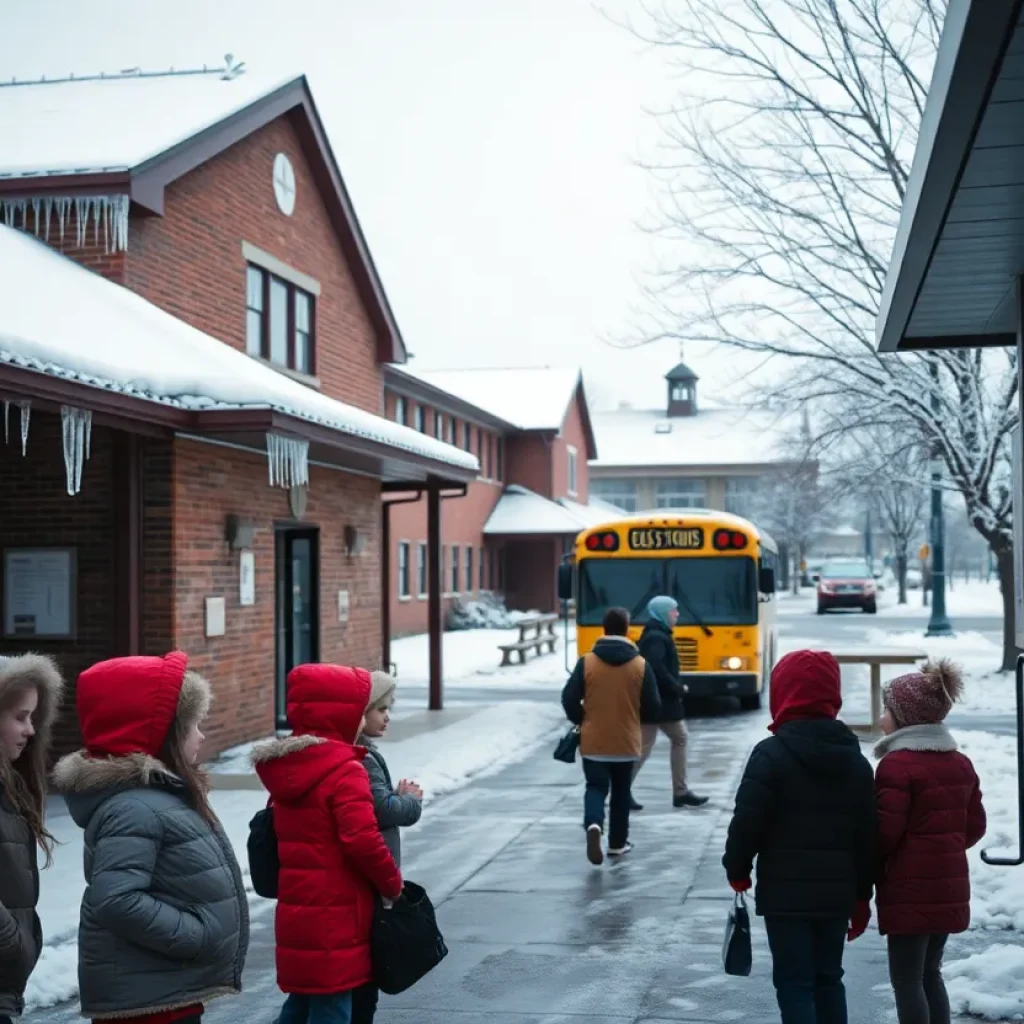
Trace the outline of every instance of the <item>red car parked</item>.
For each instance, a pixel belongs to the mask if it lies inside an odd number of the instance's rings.
[[[822,568],[817,589],[817,610],[819,615],[836,608],[858,608],[869,614],[875,614],[877,610],[876,596],[877,592],[876,583],[866,562],[847,561],[827,563]]]

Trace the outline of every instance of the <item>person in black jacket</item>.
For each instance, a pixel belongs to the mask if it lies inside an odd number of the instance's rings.
[[[608,853],[613,858],[623,856],[633,848],[628,838],[632,769],[642,750],[642,723],[656,721],[661,711],[655,675],[628,636],[630,617],[626,608],[609,608],[603,619],[604,635],[589,653],[580,658],[562,693],[562,702],[567,718],[580,728],[580,747],[586,784],[584,811],[588,858],[595,866],[603,863],[602,839],[605,802],[611,793]]]
[[[755,857],[757,864],[756,912],[764,917],[773,960],[773,977],[783,1024],[846,1024],[847,1014],[842,964],[844,945],[867,930],[876,869],[876,817],[873,774],[856,737],[837,717],[842,704],[839,664],[828,652],[797,651],[782,658],[773,671],[770,692],[773,737],[763,740],[753,751],[740,784],[723,860],[729,883],[738,894],[748,890]]]
[[[680,667],[672,629],[679,618],[678,603],[670,596],[657,596],[648,603],[648,621],[639,639],[638,650],[655,672],[662,708],[658,722],[645,725],[643,729],[642,753],[633,770],[634,779],[647,760],[655,743],[659,729],[669,738],[671,744],[670,757],[674,807],[699,807],[708,803],[708,798],[696,795],[687,784],[687,753],[688,731],[685,723],[684,692],[680,677]],[[631,810],[643,810],[642,806],[631,797]]]

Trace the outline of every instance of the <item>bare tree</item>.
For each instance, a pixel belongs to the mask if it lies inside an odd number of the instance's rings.
[[[1004,669],[1013,665],[1012,523],[1007,471],[1009,436],[1017,420],[1015,351],[958,351],[882,357],[874,349],[874,326],[945,9],[945,0],[642,0],[645,17],[631,28],[666,51],[680,76],[682,92],[671,109],[659,114],[665,132],[661,155],[649,165],[664,189],[661,224],[673,259],[660,269],[651,288],[653,322],[643,339],[710,340],[759,354],[780,373],[774,397],[810,402],[826,433],[848,428],[851,407],[861,427],[880,427],[919,441],[945,465],[947,483],[962,494],[972,526],[984,537],[997,559],[1004,600]]]

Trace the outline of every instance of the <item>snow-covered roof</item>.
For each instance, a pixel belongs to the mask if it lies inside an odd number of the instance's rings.
[[[130,170],[218,123],[301,76],[261,76],[248,72],[226,79],[223,73],[212,69],[205,74],[119,74],[97,79],[3,84],[0,89],[0,178],[61,174],[79,174]]]
[[[597,468],[616,468],[760,465],[787,461],[784,440],[793,430],[791,418],[779,414],[739,408],[701,408],[695,416],[668,418],[664,411],[624,409],[591,414],[597,440],[598,458],[589,464]]]
[[[592,498],[588,504],[581,504],[566,498],[562,498],[557,501],[583,524],[581,528],[596,526],[622,517],[626,512],[613,504]]]
[[[614,513],[610,515],[604,510],[592,508],[563,498],[555,502],[519,485],[510,485],[502,495],[484,526],[484,535],[575,535],[582,530],[616,517]]]
[[[0,226],[0,362],[187,410],[224,409],[268,409],[466,470],[477,470],[479,461],[471,454],[394,422],[329,397],[286,376],[171,315],[136,294],[84,268],[24,232]]]
[[[551,367],[422,370],[405,365],[397,368],[400,372],[422,381],[509,423],[521,430],[560,430],[580,380],[579,368]]]

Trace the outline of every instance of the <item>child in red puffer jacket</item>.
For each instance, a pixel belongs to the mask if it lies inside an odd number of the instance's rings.
[[[879,833],[880,871],[876,897],[880,932],[888,937],[889,969],[900,1024],[950,1024],[950,1008],[940,970],[947,936],[967,930],[970,922],[970,880],[966,851],[982,839],[987,825],[978,778],[970,759],[957,751],[957,744],[943,722],[963,690],[961,671],[945,659],[893,680],[884,691],[883,739],[875,749],[880,761],[876,775]]]

